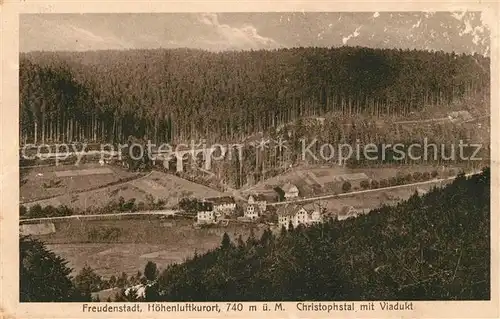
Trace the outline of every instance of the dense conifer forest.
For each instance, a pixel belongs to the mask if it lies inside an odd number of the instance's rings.
[[[354,47],[328,48],[310,47],[272,50],[212,52],[192,49],[175,49],[82,52],[33,52],[20,55],[20,143],[78,142],[125,142],[129,136],[145,137],[157,143],[205,139],[219,142],[243,139],[255,133],[278,127],[304,117],[335,113],[340,118],[350,118],[361,115],[373,118],[403,117],[430,105],[446,105],[460,99],[479,96],[486,99],[489,94],[489,59],[479,55],[459,55],[452,53]]]

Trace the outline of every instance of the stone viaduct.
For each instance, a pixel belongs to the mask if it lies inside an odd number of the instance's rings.
[[[221,145],[220,147],[203,148],[192,150],[180,150],[164,152],[157,152],[152,154],[155,155],[155,161],[163,161],[163,166],[168,170],[172,159],[176,159],[176,171],[181,173],[184,169],[184,161],[191,158],[193,165],[197,160],[202,159],[203,163],[203,168],[206,170],[210,170],[212,165],[212,159],[221,159],[225,158],[229,148]],[[220,152],[217,156],[213,156],[215,152],[220,150]]]

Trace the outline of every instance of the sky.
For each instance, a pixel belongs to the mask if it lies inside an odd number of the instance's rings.
[[[264,13],[176,13],[50,14],[23,14],[20,18],[20,51],[83,51],[92,50],[125,49],[176,48],[182,47],[197,48],[216,51],[230,50],[270,49],[288,47],[310,46],[335,47],[346,45],[351,46],[364,46],[378,48],[392,48],[454,51],[458,53],[476,53],[488,55],[490,50],[488,19],[479,12],[358,12],[354,13],[316,12],[296,12],[292,13],[274,12]]]

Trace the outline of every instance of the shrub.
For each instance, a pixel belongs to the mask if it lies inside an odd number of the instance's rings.
[[[399,176],[397,176],[396,179],[396,185],[401,185],[405,184],[406,178],[405,176],[401,175]]]
[[[386,179],[382,179],[380,182],[380,187],[383,188],[388,187],[389,185],[389,181]]]
[[[28,216],[28,212],[27,208],[23,205],[20,205],[19,208],[19,216],[22,217],[26,217]]]
[[[365,180],[361,181],[360,185],[362,189],[368,189],[370,186],[370,182],[368,180]]]
[[[398,179],[395,177],[391,177],[389,180],[389,186],[396,186],[398,183]]]
[[[413,177],[411,173],[407,173],[409,174],[405,175],[405,180],[407,183],[411,183],[413,181]]]
[[[352,186],[350,182],[347,181],[343,183],[342,187],[342,191],[344,192],[348,192],[350,191]]]
[[[43,217],[43,212],[42,207],[38,204],[34,204],[36,205],[31,206],[29,210],[28,216],[31,218],[38,218]]]
[[[420,172],[414,172],[413,175],[413,180],[416,181],[421,181],[422,179],[422,173]]]

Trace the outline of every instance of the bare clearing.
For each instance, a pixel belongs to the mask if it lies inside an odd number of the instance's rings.
[[[55,222],[56,232],[46,235],[34,236],[46,243],[49,249],[67,260],[76,273],[87,265],[93,268],[101,275],[108,277],[112,275],[118,275],[123,271],[130,275],[143,270],[147,261],[155,261],[162,269],[172,263],[181,262],[197,253],[202,253],[219,246],[224,232],[228,233],[234,240],[241,234],[243,238],[248,237],[251,225],[235,225],[224,228],[194,229],[192,225],[193,220],[176,219],[166,222],[162,222],[157,218],[152,217],[139,220],[90,221],[84,222],[74,220]],[[114,231],[117,235],[113,240],[89,237],[96,229],[101,233],[107,230]],[[260,237],[260,229],[255,229],[255,234]]]
[[[219,191],[178,177],[174,175],[168,174],[162,172],[154,171],[151,175],[141,181],[147,183],[147,187],[145,187],[153,196],[157,195],[158,197],[160,191],[165,193],[160,197],[167,200],[166,207],[172,207],[176,205],[181,198],[192,196],[198,198],[213,197],[222,195],[223,193]]]
[[[422,195],[435,187],[441,187],[450,182],[449,180],[448,182],[443,182],[436,184],[425,184],[409,187],[405,187],[387,190],[382,190],[375,192],[356,194],[339,198],[335,198],[317,201],[313,205],[319,207],[326,208],[328,212],[339,212],[344,206],[352,206],[356,208],[369,209],[374,209],[379,208],[384,205],[395,205],[400,202],[407,199],[417,192]]]
[[[117,168],[111,168],[115,174],[106,174],[75,176],[60,178],[61,182],[53,188],[45,189],[43,183],[50,183],[54,174],[48,166],[42,176],[38,176],[36,171],[30,172],[31,176],[25,178],[29,181],[21,187],[21,192],[25,197],[31,194],[30,198],[43,198],[53,194],[51,198],[25,203],[26,208],[38,204],[42,206],[50,205],[55,206],[65,205],[73,209],[81,211],[103,207],[113,201],[118,201],[121,196],[125,201],[135,199],[136,203],[148,201],[148,197],[152,196],[156,200],[161,199],[166,201],[166,207],[176,206],[181,198],[190,196],[200,198],[218,196],[223,193],[208,187],[185,180],[174,175],[156,171],[152,172],[146,176],[111,186],[104,185],[114,182],[119,182],[119,176],[138,176],[137,173],[130,173]],[[97,189],[75,193],[82,189],[93,188]],[[97,188],[102,184],[103,188]]]
[[[61,166],[36,167],[28,170],[22,168],[21,173],[22,182],[20,188],[20,203],[30,202],[46,198],[67,195],[77,192],[93,189],[113,183],[117,183],[121,180],[139,176],[138,173],[129,172],[117,167],[110,167],[102,168],[97,164],[83,164],[78,166],[73,165]],[[107,170],[111,173],[88,175],[89,172],[98,172],[103,169]],[[58,204],[56,200],[52,204]],[[65,202],[63,199],[58,201]]]

